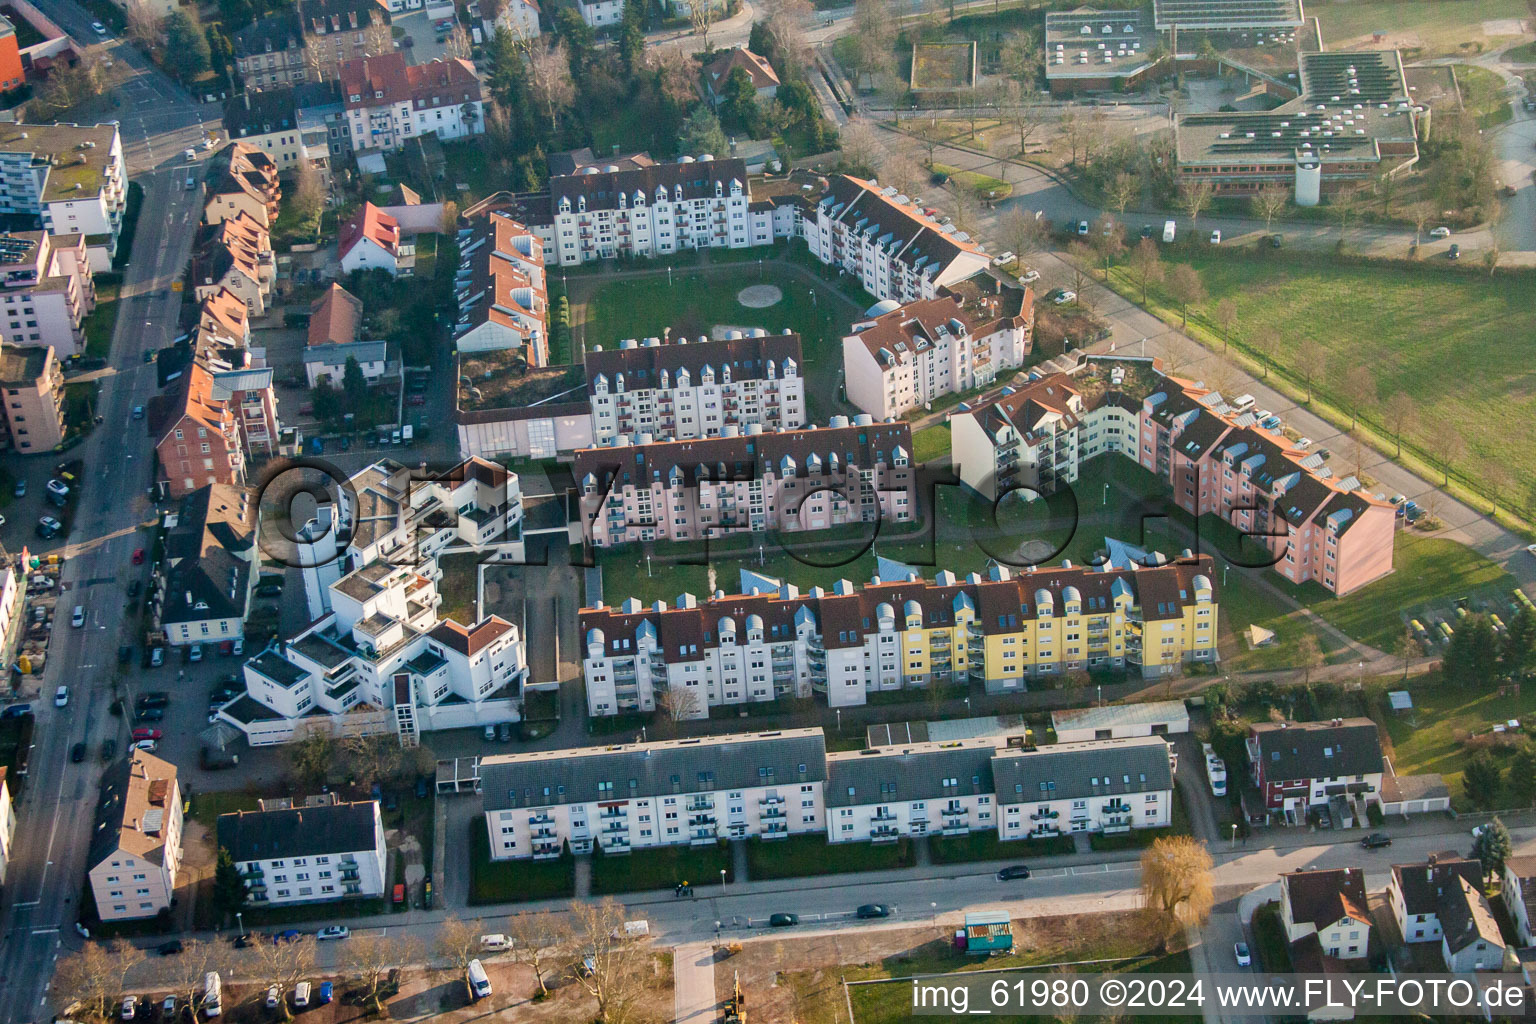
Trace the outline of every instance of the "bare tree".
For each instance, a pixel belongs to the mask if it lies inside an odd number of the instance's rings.
[[[796,72],[810,66],[812,49],[805,33],[805,26],[811,19],[814,9],[809,0],[773,0],[763,5],[768,12],[767,25],[777,47],[777,56],[780,62]],[[883,61],[878,54],[871,54],[881,73],[894,67],[894,56],[888,38]]]
[[[448,200],[443,203],[439,229],[444,234],[453,234],[458,230],[459,207],[455,201]]]
[[[1171,376],[1176,376],[1204,355],[1203,351],[1185,336],[1171,333],[1163,341],[1163,349],[1162,362],[1164,371]]]
[[[1382,175],[1376,180],[1375,187],[1376,194],[1381,198],[1383,215],[1391,217],[1392,204],[1398,193],[1399,183],[1395,175],[1388,173]]]
[[[1340,245],[1344,243],[1350,218],[1358,210],[1363,187],[1359,184],[1351,184],[1342,188],[1331,197],[1329,205],[1330,211],[1339,222],[1340,230]]]
[[[1091,275],[1093,266],[1097,260],[1097,254],[1090,245],[1080,240],[1074,239],[1067,247],[1067,262],[1072,274],[1073,291],[1077,293],[1077,303],[1082,304],[1086,293],[1093,280]]]
[[[1068,143],[1070,163],[1075,166],[1079,149],[1084,143],[1090,131],[1087,121],[1070,109],[1062,113],[1057,123],[1059,137]]]
[[[1490,230],[1490,242],[1482,254],[1481,261],[1488,271],[1490,277],[1494,275],[1501,258],[1502,251],[1494,233]]]
[[[1252,336],[1249,340],[1249,344],[1259,355],[1264,368],[1264,375],[1267,380],[1271,365],[1273,364],[1282,344],[1282,337],[1279,331],[1274,325],[1264,324],[1254,331]]]
[[[1141,181],[1137,176],[1128,172],[1120,172],[1115,175],[1107,190],[1106,196],[1112,208],[1122,217],[1126,208],[1137,196],[1141,190]]]
[[[263,986],[277,986],[280,992],[287,993],[314,971],[316,966],[315,941],[310,936],[301,936],[291,942],[256,942],[249,948],[250,970]],[[285,997],[281,1002],[281,1010],[285,1020],[291,1020],[293,1016],[289,1000]]]
[[[391,26],[383,22],[381,18],[375,17],[364,31],[363,36],[363,43],[366,56],[378,56],[394,52],[395,45]]]
[[[343,741],[342,746],[349,769],[359,785],[366,786],[382,782],[398,774],[402,763],[400,746],[395,737],[388,735],[362,736],[350,736]]]
[[[1313,387],[1316,380],[1323,376],[1326,371],[1326,356],[1320,345],[1310,338],[1301,342],[1295,358],[1295,368],[1307,390],[1307,401],[1310,405],[1313,398]]]
[[[702,38],[704,52],[709,53],[711,49],[709,34],[713,26],[719,19],[721,11],[718,0],[682,0],[693,32]]]
[[[1025,81],[1009,79],[1004,85],[1002,104],[1002,114],[1017,135],[1019,155],[1024,156],[1029,139],[1046,123],[1046,115],[1039,101],[1039,91],[1032,78]]]
[[[642,969],[648,958],[641,954],[645,947],[628,936],[624,928],[624,908],[616,901],[609,896],[599,902],[573,901],[569,912],[575,939],[574,956],[580,958],[574,971],[578,984],[597,1000],[598,1019],[608,1024],[624,1024],[630,1017],[643,980]]]
[[[287,773],[299,788],[314,789],[325,782],[338,753],[328,725],[320,722],[313,722],[296,727],[295,740],[284,748],[287,764]]]
[[[658,709],[663,711],[671,722],[675,723],[698,717],[702,707],[699,695],[695,688],[684,685],[667,685],[657,697]]]
[[[455,58],[467,60],[471,59],[473,53],[471,36],[462,24],[455,22],[445,41],[445,55],[450,58]]]
[[[1289,190],[1281,186],[1268,186],[1256,193],[1251,200],[1254,212],[1264,220],[1266,234],[1270,231],[1272,220],[1285,209],[1290,200]]]
[[[576,92],[571,73],[568,52],[563,40],[557,40],[552,47],[534,46],[528,58],[529,87],[537,105],[549,119],[551,131],[557,128],[560,115],[574,102]],[[689,0],[695,3],[708,3],[710,0]]]
[[[1229,400],[1234,396],[1242,380],[1242,374],[1230,362],[1223,360],[1213,360],[1210,365],[1201,370],[1201,377],[1206,387],[1221,394],[1225,398]]]
[[[1324,656],[1316,636],[1311,631],[1303,633],[1296,643],[1296,656],[1304,673],[1304,685],[1309,685],[1311,672],[1324,664]]]
[[[952,179],[948,189],[950,199],[948,203],[951,219],[955,225],[963,231],[974,232],[978,210],[978,200],[974,191]]]
[[[1190,217],[1191,231],[1195,230],[1199,215],[1207,208],[1213,196],[1213,185],[1209,180],[1186,178],[1178,184],[1179,207]]]
[[[1153,239],[1142,238],[1132,251],[1129,263],[1129,269],[1133,282],[1140,288],[1142,305],[1147,304],[1149,287],[1154,284],[1160,284],[1164,280],[1165,272],[1160,253]]]
[[[838,131],[839,145],[844,161],[863,173],[874,169],[879,162],[880,144],[873,126],[865,118],[855,116]]]
[[[1213,318],[1215,322],[1221,330],[1223,343],[1223,352],[1226,352],[1229,344],[1231,330],[1237,320],[1237,310],[1236,303],[1228,296],[1218,301],[1214,307]]]
[[[315,81],[324,81],[334,76],[336,65],[334,51],[328,52],[320,40],[325,37],[307,39],[302,48],[302,61],[306,78]]]
[[[440,922],[434,940],[433,949],[436,956],[445,960],[464,977],[467,995],[472,999],[474,994],[467,978],[467,969],[470,961],[476,958],[481,945],[476,927],[451,914]]]
[[[1197,270],[1191,264],[1177,263],[1169,276],[1168,287],[1170,295],[1179,306],[1181,311],[1181,329],[1187,328],[1188,309],[1192,305],[1205,301],[1207,293]]]
[[[228,972],[232,961],[228,947],[220,943],[194,938],[187,938],[182,941],[182,951],[176,956],[161,959],[157,964],[156,975],[186,1007],[189,1014],[196,1017],[206,997],[203,981],[208,971]]]
[[[1125,252],[1125,228],[1107,214],[1102,214],[1093,225],[1090,243],[1100,259],[1104,280],[1108,281],[1111,263]]]
[[[1158,838],[1141,857],[1142,892],[1144,904],[1164,945],[1186,925],[1200,926],[1208,919],[1214,903],[1212,872],[1213,861],[1204,844],[1189,836]]]
[[[545,968],[565,956],[572,939],[571,928],[562,917],[548,911],[539,911],[514,915],[509,920],[507,928],[512,941],[512,956],[519,962],[526,963],[533,972],[540,994],[547,994],[544,978]]]
[[[1384,411],[1385,425],[1393,435],[1396,447],[1395,457],[1401,457],[1403,435],[1415,427],[1417,422],[1417,407],[1413,399],[1404,392],[1399,391],[1392,394],[1387,400]]]
[[[112,1020],[115,1000],[123,989],[128,972],[145,958],[144,952],[122,940],[114,940],[107,942],[87,942],[80,951],[61,957],[55,965],[53,991],[67,995],[80,1004],[76,1014],[91,1021],[104,1022]]]
[[[147,51],[159,46],[164,38],[160,13],[146,0],[131,0],[124,6],[126,33],[136,44]]]
[[[1402,665],[1402,678],[1406,679],[1410,663],[1421,655],[1420,645],[1411,627],[1405,626],[1394,645],[1394,654],[1400,661]]]
[[[1466,459],[1468,452],[1467,445],[1460,434],[1448,426],[1438,431],[1434,445],[1434,452],[1443,474],[1443,486],[1449,486],[1449,470]]]
[[[679,44],[669,48],[648,46],[645,51],[648,69],[657,75],[663,94],[671,101],[681,106],[686,106],[697,99],[694,65],[691,58],[683,52]]]
[[[293,209],[301,221],[308,222],[317,218],[322,210],[325,198],[325,188],[318,168],[308,158],[300,158],[294,172],[294,186]]]
[[[1420,202],[1410,206],[1409,214],[1415,226],[1414,245],[1415,249],[1420,245],[1422,235],[1427,224],[1434,216],[1434,205],[1428,202]]]
[[[1351,415],[1351,430],[1355,429],[1360,415],[1367,407],[1376,401],[1377,389],[1375,378],[1368,367],[1356,361],[1344,373],[1338,385],[1339,394],[1348,404]]]
[[[414,938],[400,935],[387,935],[381,931],[370,931],[353,935],[345,944],[343,960],[346,969],[358,975],[374,1014],[383,1014],[383,1006],[379,994],[382,983],[391,968],[414,962],[420,958],[419,944]]]
[[[1513,477],[1501,463],[1491,463],[1484,467],[1482,474],[1491,503],[1490,516],[1496,517],[1503,498],[1509,495],[1514,489],[1515,482]]]
[[[1000,240],[1007,250],[1013,251],[1020,259],[1038,253],[1045,245],[1047,230],[1045,224],[1021,206],[1015,204],[1004,211],[998,223],[997,232]]]
[[[879,166],[881,181],[894,186],[903,193],[909,196],[916,195],[926,180],[926,175],[917,160],[907,150],[897,150],[889,155]]]

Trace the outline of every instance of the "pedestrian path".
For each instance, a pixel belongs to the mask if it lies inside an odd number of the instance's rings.
[[[711,943],[699,942],[679,945],[673,950],[674,978],[674,1021],[678,1024],[706,1024],[714,1018],[717,1006],[714,964],[714,949]]]

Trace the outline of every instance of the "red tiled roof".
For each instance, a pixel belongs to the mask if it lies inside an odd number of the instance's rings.
[[[329,344],[348,344],[358,341],[362,310],[362,302],[338,284],[333,283],[323,295],[312,304],[306,344],[313,346]]]
[[[777,87],[780,83],[778,76],[765,58],[743,47],[737,47],[728,51],[709,65],[706,70],[708,84],[714,93],[720,94],[733,70],[738,67],[744,68],[751,78],[754,89]]]
[[[397,259],[400,234],[398,221],[368,201],[364,206],[341,225],[338,246],[338,254],[342,259],[363,239],[369,239]]]
[[[349,110],[388,104],[410,103],[416,110],[480,100],[481,94],[480,83],[472,65],[462,58],[440,59],[418,65],[408,65],[403,54],[395,52],[374,57],[361,58],[344,63],[340,70],[344,105]]]

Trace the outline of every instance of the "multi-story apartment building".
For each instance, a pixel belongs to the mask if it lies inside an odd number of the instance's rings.
[[[216,483],[199,488],[182,499],[174,521],[165,534],[163,561],[157,566],[151,583],[150,610],[152,619],[175,647],[218,642],[241,637],[256,577],[255,510],[250,506],[251,493],[242,487]]]
[[[0,126],[0,212],[38,217],[41,229],[54,236],[84,235],[92,270],[110,271],[126,202],[127,174],[120,135],[116,125],[35,124],[7,123]]]
[[[828,842],[893,842],[901,838],[929,835],[963,835],[973,831],[995,831],[997,826],[992,767],[997,742],[991,738],[975,738],[943,743],[934,742],[828,753],[825,802]]]
[[[1246,743],[1249,774],[1262,806],[1244,807],[1250,817],[1279,816],[1286,824],[1304,824],[1313,808],[1326,808],[1341,827],[1368,820],[1368,804],[1380,803],[1384,762],[1378,727],[1373,720],[1364,717],[1317,722],[1267,722],[1251,725]]]
[[[460,311],[454,328],[456,349],[461,352],[480,352],[521,349],[529,366],[549,366],[548,304],[544,241],[524,225],[495,210],[480,223],[459,232],[460,266],[455,279],[455,295]]]
[[[214,224],[243,215],[269,232],[277,219],[282,192],[278,175],[279,165],[274,157],[250,141],[232,141],[210,159],[205,184],[205,205],[203,217],[208,224]]]
[[[247,90],[229,99],[225,105],[223,124],[228,137],[259,148],[269,156],[281,172],[305,165],[316,168],[325,176],[329,174],[331,155],[327,125],[312,119],[306,120],[301,112],[315,106],[340,102],[335,82],[276,86],[262,91]]]
[[[99,918],[105,922],[149,918],[171,906],[182,855],[183,811],[176,766],[145,751],[132,748],[127,757],[109,766],[102,780],[98,817],[87,859],[87,877]]]
[[[1170,676],[1189,662],[1210,662],[1217,657],[1218,603],[1209,555],[1169,564],[1127,569],[1045,567],[1015,575],[1001,566],[963,579],[943,570],[932,580],[882,581],[857,589],[848,580],[801,595],[794,586],[744,575],[741,594],[700,601],[685,593],[673,608],[660,601],[648,609],[632,598],[616,608],[583,609],[580,620],[589,711],[594,716],[655,709],[664,697],[682,717],[704,717],[710,708],[785,697],[821,696],[832,707],[863,705],[871,694],[981,681],[989,694],[1023,691],[1030,679],[1098,668],[1136,668],[1146,677]]]
[[[62,443],[64,436],[64,397],[63,372],[53,349],[49,347],[7,348],[0,352],[0,390],[4,393],[5,433],[11,447],[24,455],[52,450]]]
[[[165,394],[152,397],[147,407],[147,428],[156,449],[161,494],[179,500],[202,486],[213,484],[244,485],[246,474],[246,464],[238,419],[227,400],[215,398],[213,373],[195,360]]]
[[[229,854],[244,881],[247,901],[256,907],[357,898],[383,897],[388,889],[387,853],[378,800],[370,800],[228,813],[219,816],[215,827],[218,847]]]
[[[250,343],[248,312],[243,301],[231,292],[220,290],[209,295],[200,305],[198,322],[192,333],[193,358],[212,376],[210,396],[215,402],[225,403],[234,413],[243,450],[248,457],[274,455],[277,449],[281,427],[278,417],[273,369]]]
[[[480,82],[471,63],[461,58],[436,59],[424,64],[408,65],[403,53],[393,52],[346,61],[340,72],[343,99],[355,151],[395,151],[411,139],[432,133],[447,141],[484,133]]]
[[[895,188],[844,175],[833,176],[828,191],[818,200],[814,212],[803,214],[800,228],[811,254],[823,262],[851,273],[875,298],[905,303],[939,297],[939,288],[961,282],[989,266],[988,258],[967,234],[934,219]]]
[[[833,417],[829,427],[766,434],[753,425],[719,438],[618,446],[577,451],[574,465],[586,539],[597,547],[652,540],[694,540],[746,532],[822,530],[847,524],[913,521],[919,511],[908,424],[877,424],[864,415],[851,425],[845,417]]]
[[[734,331],[722,341],[702,337],[694,344],[685,337],[621,341],[616,348],[589,347],[584,358],[595,445],[609,445],[622,436],[635,443],[644,435],[675,440],[721,437],[728,426],[755,426],[770,432],[800,430],[806,421],[800,336],[789,332],[771,335],[757,328],[744,333]]]
[[[791,729],[767,733],[741,734],[564,750],[553,756],[549,753],[494,755],[481,758],[479,773],[492,859],[556,858],[567,843],[574,853],[624,853],[646,847],[713,844],[725,839],[771,839],[824,831],[823,784],[826,778],[825,740],[821,729]]]
[[[652,256],[706,248],[741,248],[755,244],[749,216],[750,194],[744,161],[704,155],[698,159],[683,157],[679,162],[621,170],[615,165],[583,168],[573,175],[552,177],[548,194],[530,205],[526,223],[540,234],[546,244],[546,259],[563,266],[622,256]]]
[[[267,230],[247,215],[241,213],[216,223],[201,225],[194,240],[190,273],[195,297],[200,301],[220,291],[232,293],[245,303],[250,316],[264,316],[276,276],[275,258]]]
[[[264,17],[234,34],[232,41],[238,71],[248,89],[265,89],[308,82],[336,80],[341,65],[350,60],[377,55],[392,45],[389,31],[391,9],[380,0],[299,0],[296,8]]]
[[[539,18],[541,9],[537,0],[511,0],[501,5],[494,18],[482,18],[481,25],[488,39],[493,38],[498,31],[505,30],[511,33],[516,40],[527,40],[535,38],[540,34]],[[578,3],[578,10],[582,10],[582,5]]]
[[[1133,829],[1163,827],[1172,824],[1173,782],[1170,744],[1161,737],[1152,736],[1053,745],[1018,751],[1000,751],[991,763],[998,807],[998,833],[1001,839],[1036,838],[1083,832],[1124,833]]]
[[[85,350],[84,319],[95,307],[96,295],[84,235],[55,236],[40,231],[0,234],[0,342],[7,346],[51,346],[62,359]]]
[[[307,597],[323,589],[325,598],[310,602],[314,620],[290,640],[271,644],[244,665],[248,692],[222,709],[222,718],[242,729],[253,746],[289,742],[301,726],[341,733],[393,733],[412,746],[422,731],[518,721],[527,673],[523,636],[518,626],[492,614],[468,626],[439,616],[439,554],[506,549],[521,557],[522,499],[515,474],[481,460],[471,460],[448,472],[431,477],[385,461],[352,478],[355,499],[344,494],[341,507],[328,509],[326,529],[309,547],[323,547],[325,558],[305,558],[303,549],[292,554],[305,569]]]
[[[1270,550],[1274,569],[1293,582],[1314,581],[1339,595],[1355,590],[1391,571],[1395,530],[1393,508],[1368,493],[1356,477],[1336,478],[1322,457],[1299,447],[1278,432],[1261,428],[1252,412],[1236,412],[1218,392],[1158,372],[1145,360],[1096,359],[1085,362],[1074,375],[1053,374],[983,400],[951,417],[953,461],[963,484],[992,500],[1013,489],[1029,496],[1047,494],[1076,480],[1082,462],[1106,453],[1130,456],[1169,485],[1172,500],[1191,515],[1215,514]]]
[[[1475,887],[1482,883],[1482,866],[1477,860],[1449,853],[1430,856],[1425,863],[1394,864],[1386,896],[1404,943],[1440,943],[1445,931],[1440,917],[1446,895],[1458,889],[1461,882],[1465,881]]]
[[[1521,945],[1529,946],[1536,942],[1536,856],[1507,857],[1502,873],[1501,897],[1515,933]],[[4,831],[0,830],[0,839]]]
[[[1033,348],[1034,298],[1032,290],[1009,287],[989,276],[981,274],[943,289],[940,297],[903,304],[853,324],[851,333],[843,339],[844,380],[850,402],[879,420],[899,416],[943,396],[991,384],[999,372],[1021,366]]]
[[[398,221],[370,202],[366,203],[341,225],[338,238],[338,255],[342,272],[349,273],[360,270],[383,269],[393,277],[409,276],[415,267],[415,243],[404,238]]]

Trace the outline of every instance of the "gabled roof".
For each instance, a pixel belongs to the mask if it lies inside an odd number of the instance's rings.
[[[907,264],[916,272],[925,275],[942,273],[956,258],[966,253],[980,255],[981,251],[975,243],[961,240],[925,215],[913,203],[899,201],[903,196],[885,194],[885,188],[873,182],[847,175],[837,175],[831,179],[829,192],[819,204],[832,221],[839,222],[871,241],[879,243],[894,259]]]
[[[684,201],[714,197],[717,183],[725,195],[729,195],[732,185],[738,183],[745,191],[748,187],[748,176],[743,159],[717,158],[655,165],[616,171],[599,170],[552,178],[549,183],[550,213],[558,211],[563,200],[568,200],[574,212],[583,198],[589,211],[618,209],[621,193],[629,201],[640,192],[646,204],[656,202],[657,189],[665,189],[667,202],[675,201],[679,191]]]
[[[259,281],[261,263],[271,252],[269,232],[242,210],[238,215],[217,223],[200,226],[194,239],[191,266],[191,277],[194,288],[222,283],[232,271],[240,273],[254,281]]]
[[[298,0],[298,14],[306,33],[342,31],[353,31],[366,28],[374,22],[390,24],[390,10],[384,0]]]
[[[989,794],[993,792],[992,760],[996,746],[991,740],[978,739],[946,743],[923,743],[830,753],[827,757],[826,806],[830,808]]]
[[[1517,882],[1520,899],[1526,909],[1528,921],[1536,922],[1536,856],[1509,857],[1505,861],[1505,876],[1513,875]]]
[[[286,10],[259,19],[234,33],[231,38],[232,47],[237,58],[297,49],[303,46],[302,32],[296,11]]]
[[[556,177],[574,174],[582,167],[615,165],[621,170],[630,170],[657,165],[645,150],[627,154],[617,154],[604,158],[597,158],[589,146],[576,149],[550,154],[547,160],[547,166],[550,176]]]
[[[343,100],[347,110],[406,103],[418,110],[458,105],[481,99],[481,86],[472,64],[461,58],[437,59],[424,64],[408,65],[404,54],[394,52],[378,56],[361,58],[345,62],[340,69]]]
[[[705,68],[706,82],[712,93],[722,94],[727,80],[734,69],[739,67],[745,70],[750,77],[755,91],[780,85],[779,78],[767,59],[743,47],[734,47],[724,53]]]
[[[1383,757],[1378,728],[1374,721],[1362,717],[1325,722],[1281,723],[1266,722],[1253,725],[1250,731],[1257,741],[1264,777],[1268,782],[1378,774],[1383,772]]]
[[[361,301],[340,285],[333,283],[320,298],[312,303],[307,335],[307,345],[313,347],[329,344],[349,344],[359,341],[363,309]]]
[[[456,331],[461,334],[487,322],[531,335],[542,335],[547,329],[548,300],[543,241],[523,224],[499,212],[492,212],[479,224],[460,232],[461,265],[454,285],[460,308]]]
[[[1452,953],[1458,953],[1479,941],[1485,942],[1494,949],[1502,950],[1504,945],[1500,930],[1487,900],[1478,886],[1471,883],[1464,877],[1457,877],[1442,895],[1439,917],[1445,942]]]
[[[393,258],[398,259],[400,232],[398,220],[370,202],[365,202],[364,206],[345,221],[340,227],[338,243],[338,255],[342,260],[359,244],[365,239],[373,242]]]
[[[1368,903],[1363,874],[1358,867],[1290,872],[1282,874],[1281,881],[1291,908],[1293,923],[1311,923],[1318,931],[1332,926],[1347,916],[1356,921],[1369,925]]]
[[[430,639],[465,657],[473,657],[508,632],[515,632],[516,626],[498,616],[492,615],[471,626],[466,627],[451,619],[444,620],[427,634]]]
[[[222,434],[230,413],[227,404],[212,397],[213,382],[211,372],[205,367],[195,362],[167,393],[152,397],[148,404],[146,423],[150,437],[157,447],[170,439],[174,430],[186,423],[186,429],[201,427]]]
[[[1054,744],[1028,751],[998,751],[992,762],[997,802],[1001,805],[1038,803],[1044,801],[1135,795],[1173,789],[1168,742],[1157,736]]]
[[[195,490],[183,498],[176,525],[165,536],[165,587],[161,615],[161,623],[186,623],[225,618],[243,619],[246,614],[253,555],[253,522],[247,490],[218,482]]]
[[[276,164],[266,152],[250,143],[234,140],[227,145],[210,159],[205,183],[207,196],[241,193],[248,195],[264,206],[276,203],[281,193]]]
[[[175,814],[177,769],[174,764],[139,749],[131,749],[127,757],[112,764],[103,776],[97,826],[93,834],[88,859],[88,871],[119,851],[156,863],[163,862],[167,817]]]
[[[678,387],[678,374],[686,371],[693,385],[698,384],[706,367],[713,369],[717,383],[728,367],[732,380],[767,379],[769,362],[774,363],[776,376],[782,377],[784,364],[789,361],[802,366],[801,340],[797,334],[786,333],[689,342],[684,338],[670,338],[659,344],[631,344],[597,350],[589,346],[584,358],[589,395],[596,393],[595,382],[599,375],[607,376],[611,389],[618,375],[622,373],[627,391],[662,388],[662,374],[666,375],[668,388]]]
[[[1445,896],[1456,888],[1459,881],[1466,881],[1476,885],[1481,883],[1482,872],[1480,863],[1453,852],[1444,852],[1431,856],[1426,862],[1414,864],[1393,864],[1392,871],[1394,884],[1402,895],[1405,912],[1410,915],[1427,914],[1438,914]]]
[[[225,288],[220,288],[209,293],[202,301],[199,307],[199,328],[211,332],[220,338],[243,345],[249,338],[249,311],[244,301],[236,294]]]
[[[228,850],[235,863],[373,851],[379,843],[381,826],[377,801],[368,800],[317,806],[265,811],[243,811],[220,815],[216,826],[218,846]]]

